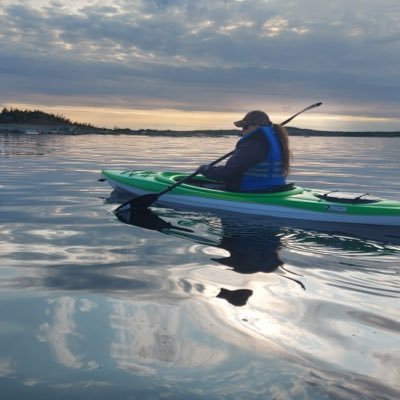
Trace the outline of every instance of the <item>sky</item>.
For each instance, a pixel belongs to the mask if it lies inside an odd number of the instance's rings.
[[[191,129],[232,129],[232,121],[240,119],[249,111],[259,109],[266,111],[276,124],[309,105],[321,101],[324,105],[293,120],[289,125],[310,129],[364,131],[400,131],[400,0],[116,0],[112,2],[103,0],[0,0],[0,107],[35,109],[60,114],[75,121],[113,128],[186,130]]]

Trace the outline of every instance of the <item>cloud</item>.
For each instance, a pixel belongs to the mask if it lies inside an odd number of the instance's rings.
[[[132,107],[140,109],[169,107],[182,110],[240,112],[254,104],[304,104],[308,101],[326,100],[332,104],[332,112],[387,117],[398,115],[400,83],[398,79],[400,4],[397,0],[351,2],[337,0],[322,4],[315,0],[288,2],[273,0],[232,1],[146,0],[131,1],[119,0],[110,4],[103,0],[62,2],[54,1],[6,1],[0,7],[0,80],[4,97],[10,102],[25,102],[30,99],[72,104]]]

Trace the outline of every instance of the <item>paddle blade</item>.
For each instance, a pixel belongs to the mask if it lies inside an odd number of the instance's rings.
[[[116,210],[115,208],[114,214],[129,209],[133,210],[134,209],[146,209],[151,206],[151,204],[158,200],[159,194],[146,194],[129,200],[120,205]]]

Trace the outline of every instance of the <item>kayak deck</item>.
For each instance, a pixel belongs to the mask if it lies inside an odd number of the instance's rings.
[[[246,213],[280,217],[332,222],[357,223],[400,226],[400,202],[376,198],[364,193],[358,194],[334,192],[310,189],[294,186],[290,190],[268,193],[252,193],[230,192],[216,189],[212,187],[204,187],[204,183],[214,185],[218,183],[208,180],[201,175],[194,178],[194,183],[198,182],[203,185],[183,183],[164,195],[160,199],[161,203],[179,204],[205,208],[211,208]],[[123,191],[138,195],[160,192],[188,175],[175,172],[104,170],[102,173],[104,177],[116,190]]]

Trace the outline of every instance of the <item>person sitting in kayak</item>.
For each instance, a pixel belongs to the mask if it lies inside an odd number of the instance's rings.
[[[235,126],[242,128],[241,138],[236,145],[233,155],[229,158],[224,166],[217,166],[201,165],[197,171],[205,176],[204,177],[225,183],[225,190],[241,192],[260,192],[278,189],[286,184],[286,178],[289,172],[290,156],[288,135],[286,129],[281,125],[272,124],[268,116],[265,112],[258,110],[248,112],[242,120],[234,122]]]

